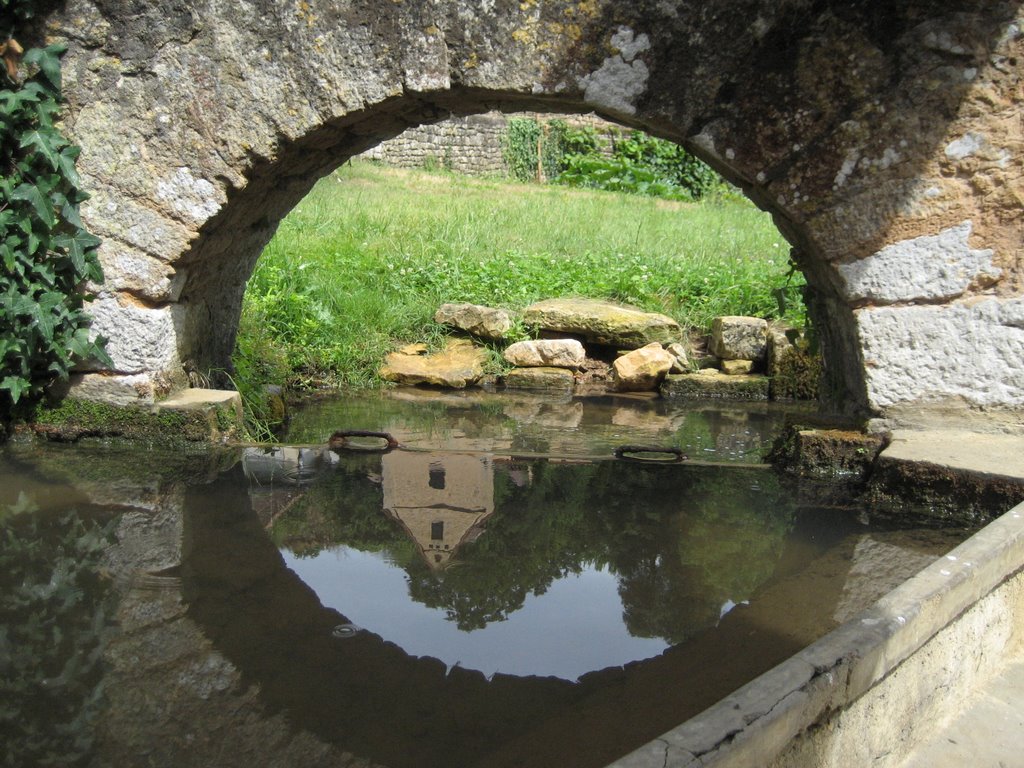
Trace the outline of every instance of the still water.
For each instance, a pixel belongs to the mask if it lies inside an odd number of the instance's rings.
[[[10,764],[218,766],[601,766],[698,712],[825,633],[962,539],[967,532],[882,528],[852,500],[831,499],[828,510],[757,462],[786,415],[777,407],[687,407],[654,400],[615,398],[555,401],[537,398],[402,392],[320,402],[297,415],[288,440],[297,447],[171,453],[118,445],[48,446],[10,445],[0,457],[0,595],[0,735]],[[402,446],[389,452],[330,451],[323,447],[335,429],[373,429],[393,433]],[[611,460],[622,443],[680,448],[692,459],[679,464]]]

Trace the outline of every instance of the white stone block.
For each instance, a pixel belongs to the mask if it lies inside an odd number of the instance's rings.
[[[890,245],[872,255],[858,261],[837,266],[848,301],[866,300],[887,303],[909,301],[957,298],[974,282],[991,282],[999,278],[1001,270],[992,264],[993,251],[988,249],[971,249],[968,243],[972,222],[966,221],[936,235],[919,237]]]
[[[180,363],[178,358],[176,321],[185,310],[180,304],[152,308],[133,301],[130,297],[111,295],[106,295],[87,305],[86,310],[92,317],[91,336],[102,335],[108,339],[107,351],[113,361],[113,370],[120,373],[132,373],[168,371],[179,369]]]
[[[960,400],[974,406],[1024,406],[1024,299],[987,300],[944,306],[881,307],[856,310],[855,316],[864,356],[869,404],[880,409],[902,404]]]

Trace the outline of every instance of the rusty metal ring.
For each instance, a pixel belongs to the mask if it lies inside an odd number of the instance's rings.
[[[399,441],[389,433],[369,430],[340,430],[333,432],[328,441],[328,447],[335,452],[343,450],[373,452],[387,452],[399,447]],[[367,437],[380,439],[386,441],[386,446],[379,448],[353,445],[349,439],[354,437]]]
[[[640,461],[666,463],[682,462],[688,458],[681,448],[665,446],[622,445],[616,448],[613,453],[616,458],[631,461]],[[652,454],[668,454],[672,457],[657,457]],[[651,455],[644,457],[645,453]]]

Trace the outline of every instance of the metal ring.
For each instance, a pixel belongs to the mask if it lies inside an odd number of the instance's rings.
[[[688,458],[680,447],[665,446],[622,445],[614,450],[614,456],[619,459],[634,461],[641,461],[667,463],[683,462]],[[665,454],[671,456],[659,457],[652,454]]]
[[[387,452],[400,446],[398,440],[388,433],[384,432],[365,430],[340,430],[333,433],[329,439],[328,444],[330,449],[337,452],[343,450],[377,452]],[[379,448],[355,445],[351,444],[350,437],[366,437],[382,439],[386,442],[386,446]]]

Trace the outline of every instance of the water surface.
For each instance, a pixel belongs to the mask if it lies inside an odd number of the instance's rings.
[[[321,403],[297,418],[290,439],[306,447],[162,453],[139,445],[8,446],[0,456],[0,517],[2,521],[0,646],[4,701],[12,703],[0,735],[15,764],[124,765],[600,766],[698,712],[832,628],[966,535],[964,531],[897,530],[872,524],[870,511],[841,498],[825,509],[803,501],[802,489],[755,465],[785,414],[774,408],[678,407],[659,401],[475,400],[416,394]],[[334,453],[321,447],[332,430],[362,428],[393,432],[406,447],[386,453]],[[714,465],[629,463],[610,457],[621,443],[673,445]]]

